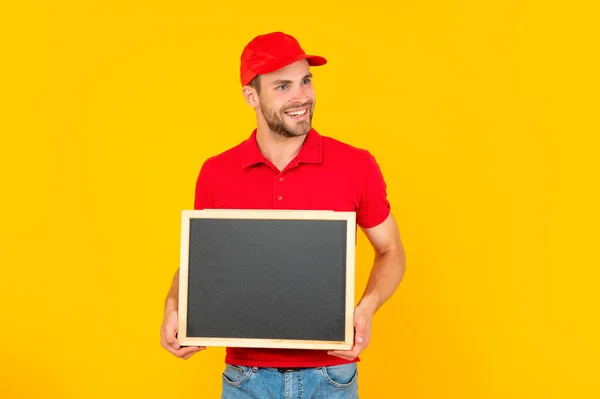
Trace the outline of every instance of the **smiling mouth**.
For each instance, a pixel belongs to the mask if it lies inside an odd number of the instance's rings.
[[[304,117],[307,113],[308,111],[308,107],[303,108],[294,110],[286,111],[284,112],[289,116],[294,119],[300,119]]]

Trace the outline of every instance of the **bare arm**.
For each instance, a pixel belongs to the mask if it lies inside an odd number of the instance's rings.
[[[176,335],[178,331],[178,306],[179,284],[179,268],[178,268],[172,280],[170,289],[165,300],[163,323],[161,327],[161,346],[174,355],[182,359],[187,360],[197,352],[206,349],[205,347],[192,346],[188,347],[181,347],[177,339]]]
[[[372,320],[375,313],[393,294],[403,278],[406,264],[405,254],[396,222],[391,212],[387,219],[376,227],[365,229],[363,231],[373,247],[375,252],[375,258],[365,290],[354,312],[355,340],[353,348],[347,351],[330,351],[327,353],[349,360],[353,360],[369,345],[371,333]]]
[[[178,309],[179,282],[179,268],[178,268],[172,280],[171,286],[165,301],[164,312],[165,315],[173,311],[177,311]]]
[[[399,285],[404,275],[406,263],[405,252],[401,240],[399,231],[394,217],[391,213],[386,220],[378,226],[363,230],[371,244],[375,252],[375,257],[374,262],[366,288],[358,305],[368,308],[374,314],[391,296]]]

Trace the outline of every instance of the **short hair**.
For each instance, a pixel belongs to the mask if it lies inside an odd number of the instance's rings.
[[[260,95],[260,75],[256,75],[249,84],[249,86],[255,89],[258,95]]]

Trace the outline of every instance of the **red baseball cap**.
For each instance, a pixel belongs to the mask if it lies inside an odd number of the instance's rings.
[[[307,59],[310,66],[318,66],[326,64],[327,60],[323,57],[315,55],[307,55],[301,47],[296,39],[290,35],[280,32],[274,32],[257,36],[247,44],[243,51],[241,56],[240,77],[243,86],[249,84],[256,75],[272,72],[283,67],[303,59]]]

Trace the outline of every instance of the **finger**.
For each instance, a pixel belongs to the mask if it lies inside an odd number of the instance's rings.
[[[365,349],[366,345],[364,344],[355,344],[351,350],[343,351],[336,350],[332,351],[328,351],[328,354],[344,358],[344,359],[353,360]]]
[[[331,351],[327,354],[334,356],[342,358],[346,360],[353,360],[357,357],[349,353],[341,351]]]
[[[183,356],[182,359],[186,360],[193,356],[196,353],[201,351],[206,350],[206,347],[194,347],[197,349],[188,354]]]
[[[174,347],[169,344],[163,339],[161,342],[161,344],[167,351],[176,356],[179,356],[180,351],[184,348],[179,348],[175,349]]]
[[[360,352],[359,350],[354,349],[350,351],[331,351],[327,353],[329,354],[341,357],[355,359],[353,358],[357,357]]]
[[[168,351],[173,354],[176,354],[176,351],[180,349],[180,347],[179,343],[175,338],[175,342],[174,343],[172,339],[167,338],[167,333],[164,328],[161,331],[161,343],[162,347],[166,349]]]
[[[355,359],[361,351],[356,349],[358,348],[353,348],[352,350],[348,351],[332,351],[328,352],[328,354],[346,359],[351,360]]]
[[[358,345],[359,344],[363,343],[368,335],[368,326],[366,318],[363,316],[358,316],[355,323],[355,341]]]
[[[187,360],[193,356],[194,354],[198,352],[198,350],[196,350],[191,352],[190,352],[185,355],[181,356],[181,357],[183,360]]]
[[[193,351],[191,352],[190,352],[184,355],[180,356],[181,359],[186,360],[187,360],[193,356],[197,351]]]
[[[179,349],[180,347],[179,341],[177,339],[176,335],[177,331],[177,327],[174,327],[168,324],[166,324],[163,329],[165,341],[169,346],[175,350]]]
[[[179,325],[178,322],[178,315],[177,311],[173,311],[168,314],[164,324],[163,330],[164,328],[166,342],[174,348],[179,350],[180,345],[177,339],[177,334]]]
[[[199,352],[201,347],[193,346],[189,346],[191,347],[182,347],[179,349],[174,351],[173,354],[176,356],[181,358],[190,357],[197,352]]]

